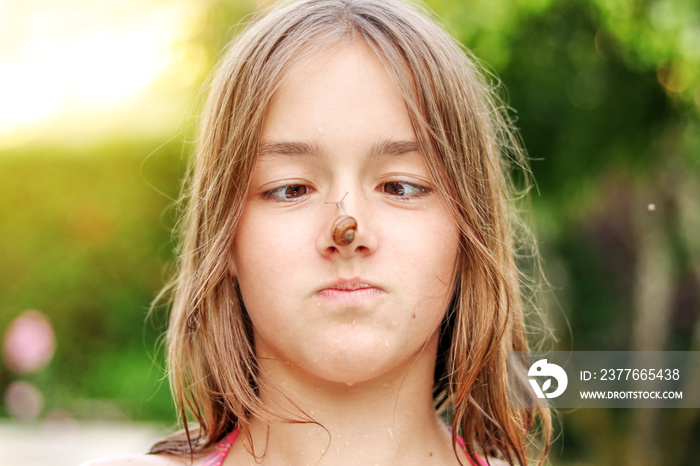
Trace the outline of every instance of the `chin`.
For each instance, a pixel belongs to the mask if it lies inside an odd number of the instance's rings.
[[[340,368],[334,368],[333,372],[319,371],[315,373],[316,377],[326,384],[340,386],[336,388],[346,389],[349,387],[353,387],[357,388],[363,384],[372,382],[381,379],[384,371],[369,372],[364,368],[350,368],[345,371],[341,371]]]
[[[380,347],[364,348],[360,350],[356,347],[351,351],[345,350],[341,353],[325,356],[319,361],[315,362],[307,369],[317,377],[331,383],[342,384],[346,386],[379,380],[403,366],[410,366],[413,360],[409,361],[404,356],[391,353],[383,343]]]

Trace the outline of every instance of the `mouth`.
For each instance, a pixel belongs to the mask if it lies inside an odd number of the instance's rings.
[[[382,288],[370,282],[360,278],[354,278],[352,279],[341,279],[325,286],[314,294],[316,297],[322,300],[339,304],[361,304],[377,298],[386,292]]]

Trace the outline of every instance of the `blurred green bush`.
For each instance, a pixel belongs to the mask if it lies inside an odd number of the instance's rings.
[[[155,353],[156,339],[164,327],[164,318],[145,319],[155,292],[164,284],[173,252],[171,231],[174,224],[173,201],[178,195],[180,179],[185,171],[182,141],[163,145],[140,142],[116,142],[77,148],[38,147],[7,152],[0,158],[0,258],[0,329],[6,328],[10,321],[25,309],[38,309],[50,317],[56,333],[57,352],[48,369],[33,377],[46,396],[47,409],[64,409],[80,416],[95,417],[120,416],[147,419],[174,419],[166,382],[161,382],[161,363],[152,365],[147,353],[160,360]],[[14,378],[4,366],[0,366],[0,391]],[[110,412],[92,409],[90,400],[110,400]]]

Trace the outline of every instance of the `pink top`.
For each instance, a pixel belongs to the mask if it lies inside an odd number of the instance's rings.
[[[233,444],[239,433],[239,429],[236,429],[221,440],[215,447],[214,451],[205,458],[201,466],[221,466],[228,455]],[[480,457],[477,463],[469,457],[472,466],[488,466]],[[466,453],[466,447],[462,438],[457,435],[457,443]]]
[[[232,446],[239,433],[239,429],[235,429],[235,430],[219,441],[214,450],[203,460],[202,466],[221,466],[229,453]]]

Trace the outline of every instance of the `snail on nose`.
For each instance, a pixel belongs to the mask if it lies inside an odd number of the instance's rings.
[[[333,240],[337,245],[342,246],[351,244],[354,240],[357,228],[357,223],[356,219],[348,215],[341,215],[333,222],[332,231]]]
[[[339,246],[346,246],[350,244],[354,241],[358,225],[357,220],[353,217],[347,214],[344,209],[343,202],[348,193],[346,193],[340,201],[335,203],[337,206],[340,214],[334,221],[331,228],[331,234],[334,242]]]

